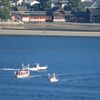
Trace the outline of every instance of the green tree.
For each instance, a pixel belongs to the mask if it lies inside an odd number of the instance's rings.
[[[40,2],[39,9],[39,10],[44,11],[48,10],[50,7],[50,3],[51,5],[50,0],[37,0]]]
[[[2,6],[2,8],[0,10],[0,19],[2,20],[6,20],[10,18],[10,5],[9,0],[1,0]]]
[[[84,11],[85,10],[81,2],[81,0],[68,0],[69,2],[70,7],[71,5],[71,10],[75,12],[80,11]]]
[[[45,11],[49,9],[50,9],[51,5],[51,1],[49,0],[36,0],[40,2],[40,4],[35,4],[32,8],[32,10],[37,11]]]

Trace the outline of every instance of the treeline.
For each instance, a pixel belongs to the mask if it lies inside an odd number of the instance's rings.
[[[0,8],[0,18],[1,20],[5,20],[10,19],[10,5],[9,0],[0,0],[1,7]]]
[[[76,12],[77,11],[84,11],[84,8],[81,2],[81,0],[65,0],[67,3],[68,1],[67,5],[67,7],[68,5],[71,10]],[[51,4],[51,0],[36,0],[40,2],[41,3],[33,6],[33,10],[44,11],[48,10],[49,8],[50,10]],[[57,5],[60,6],[61,6],[61,2],[59,2],[59,0],[58,1]]]

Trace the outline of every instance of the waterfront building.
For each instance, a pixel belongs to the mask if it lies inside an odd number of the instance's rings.
[[[12,14],[13,18],[15,15],[16,19],[17,19],[23,22],[27,22],[36,23],[43,23],[51,19],[51,16],[46,15],[46,12],[44,11],[13,11]]]

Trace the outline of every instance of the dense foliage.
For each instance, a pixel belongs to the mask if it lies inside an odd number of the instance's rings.
[[[84,8],[81,2],[81,0],[68,0],[71,7],[71,10],[75,12],[80,11],[84,11]]]
[[[0,19],[2,20],[6,20],[10,18],[10,7],[9,0],[0,0],[0,1],[2,5],[0,9]]]
[[[84,8],[81,2],[81,0],[64,0],[68,3],[68,7],[69,5],[71,10],[76,12],[77,11],[84,11]],[[39,4],[34,5],[33,10],[37,10],[41,11],[50,9],[51,5],[51,0],[37,0],[41,3]],[[59,4],[59,0],[58,1],[57,5],[60,6],[61,5],[61,1]]]
[[[40,2],[39,4],[34,4],[36,5],[32,6],[32,10],[37,11],[45,11],[49,9],[50,9],[51,5],[51,0],[36,0]]]

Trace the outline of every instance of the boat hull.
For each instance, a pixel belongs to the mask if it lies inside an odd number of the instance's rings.
[[[47,66],[43,67],[35,67],[29,69],[32,71],[38,71],[47,70]]]
[[[16,75],[17,78],[26,78],[30,76],[28,75],[22,75],[24,76],[20,75]]]
[[[52,83],[54,83],[60,81],[57,79],[52,79],[54,78],[48,80]]]

